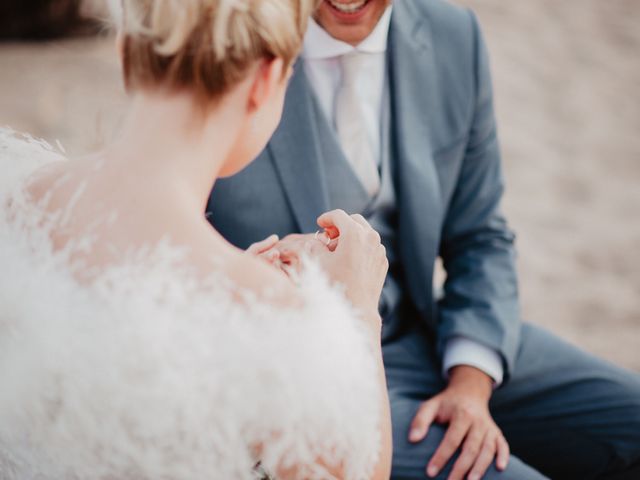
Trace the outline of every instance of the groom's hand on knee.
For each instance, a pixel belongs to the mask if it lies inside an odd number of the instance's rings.
[[[450,381],[448,387],[442,392],[421,405],[410,427],[409,438],[410,442],[421,442],[426,436],[432,422],[449,425],[445,436],[427,466],[427,475],[434,478],[458,451],[461,451],[447,479],[451,480],[461,480],[465,478],[472,480],[480,480],[496,457],[496,466],[500,471],[506,468],[509,457],[509,447],[502,433],[491,417],[488,406],[492,390],[492,379],[474,367],[460,366],[450,370]]]

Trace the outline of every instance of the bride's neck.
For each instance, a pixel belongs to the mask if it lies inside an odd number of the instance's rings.
[[[174,94],[162,96],[144,93],[134,98],[131,110],[117,142],[105,152],[105,160],[101,169],[110,169],[131,181],[133,187],[139,180],[145,187],[145,192],[161,194],[180,193],[186,195],[201,207],[229,156],[240,130],[243,119],[243,109],[232,99],[226,99],[205,113],[195,105],[192,97],[188,95]]]

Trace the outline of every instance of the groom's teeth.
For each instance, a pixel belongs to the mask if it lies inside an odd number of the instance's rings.
[[[354,13],[362,8],[366,4],[368,0],[360,0],[345,4],[346,3],[340,3],[334,0],[328,0],[331,5],[338,10],[344,13]]]

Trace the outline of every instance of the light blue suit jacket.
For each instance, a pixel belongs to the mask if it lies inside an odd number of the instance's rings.
[[[503,191],[503,179],[493,106],[492,90],[487,53],[475,16],[470,12],[441,0],[401,0],[394,3],[389,38],[388,59],[391,100],[392,150],[399,215],[398,236],[409,296],[419,314],[408,321],[420,323],[433,333],[440,351],[451,336],[464,335],[501,353],[507,378],[512,369],[519,341],[520,326],[513,236],[498,208]],[[293,232],[315,232],[317,216],[328,209],[327,182],[331,181],[323,167],[323,141],[316,125],[326,120],[312,114],[312,92],[299,61],[288,91],[281,124],[263,153],[245,170],[232,178],[220,180],[213,190],[208,211],[210,221],[232,243],[244,247],[273,233],[283,236]],[[443,300],[435,299],[433,281],[434,263],[440,255],[447,273]]]

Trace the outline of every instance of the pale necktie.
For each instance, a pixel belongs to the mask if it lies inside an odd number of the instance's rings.
[[[372,196],[378,192],[380,187],[380,177],[374,152],[367,135],[364,106],[358,92],[359,82],[367,81],[363,67],[366,60],[366,54],[356,52],[341,56],[342,80],[336,99],[335,118],[336,128],[341,145],[346,156],[356,174],[368,193]]]

